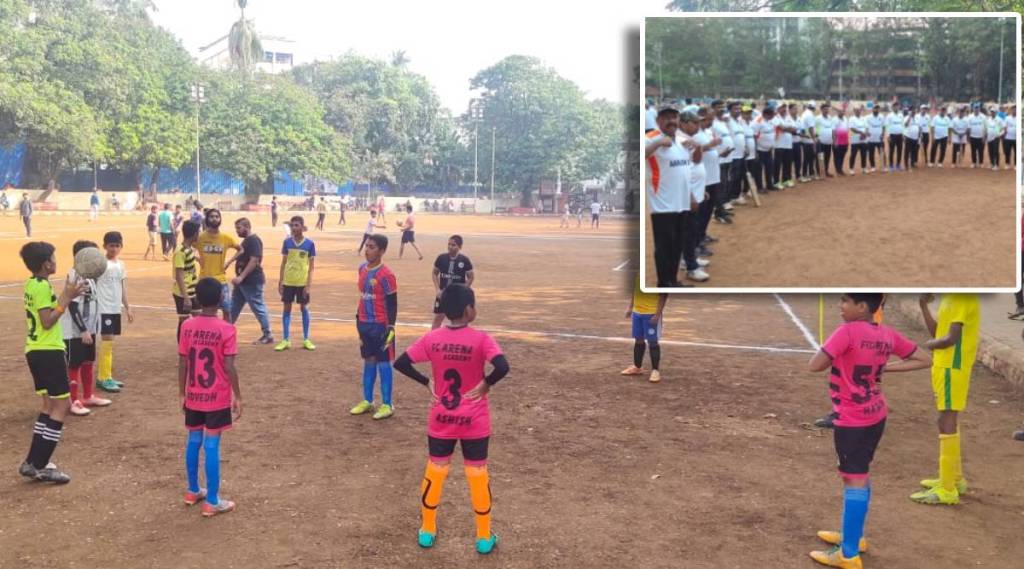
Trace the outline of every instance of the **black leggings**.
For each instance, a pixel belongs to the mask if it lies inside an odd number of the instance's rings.
[[[821,143],[819,147],[823,154],[823,161],[824,175],[828,176],[829,172],[829,165],[832,159],[832,155],[833,145]]]
[[[776,184],[774,163],[772,153],[772,151],[762,151],[758,150],[758,158],[761,165],[761,168],[764,173],[765,187],[767,189],[771,189]]]
[[[935,163],[942,164],[945,160],[948,137],[945,138],[932,140],[929,163]],[[936,150],[939,149],[938,161],[936,163]]]
[[[851,145],[851,156],[849,166],[852,172],[856,170],[856,161],[858,154],[860,155],[861,169],[863,170],[867,168],[867,149],[868,145],[865,143],[860,143]]]
[[[1011,166],[1011,161],[1010,157],[1013,153],[1014,161],[1015,164],[1016,160],[1016,140],[1004,139],[1002,145],[1003,145],[1004,161],[1007,166]]]
[[[917,166],[918,157],[919,140],[907,137],[906,140],[906,150],[904,160],[906,170]]]
[[[840,175],[844,175],[844,161],[846,153],[848,148],[847,145],[836,145],[834,148],[835,153],[834,156],[834,162],[836,173]]]
[[[902,134],[890,134],[889,157],[889,164],[892,169],[903,162],[903,150],[904,138]],[[895,154],[895,161],[894,158],[894,152]]]
[[[820,175],[818,167],[814,143],[801,143],[803,156],[802,159],[802,174],[805,178]]]
[[[988,150],[990,161],[992,167],[998,167],[999,163],[999,139],[995,139],[988,142]]]
[[[970,139],[971,155],[971,161],[972,165],[979,165],[983,163],[984,142],[983,139],[971,137]]]
[[[870,165],[872,169],[876,168],[876,154],[880,152],[884,153],[883,143],[879,142],[868,142],[868,150]]]

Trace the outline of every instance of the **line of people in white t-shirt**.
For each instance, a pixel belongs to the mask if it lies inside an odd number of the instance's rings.
[[[843,107],[833,108],[830,104],[770,102],[758,110],[754,105],[716,100],[707,105],[665,106],[659,110],[649,102],[646,111],[646,141],[645,145],[647,209],[651,216],[659,287],[684,287],[678,277],[681,264],[688,280],[700,282],[709,280],[710,244],[718,240],[707,233],[711,220],[732,225],[735,206],[746,204],[752,183],[759,193],[770,193],[793,187],[795,183],[831,178],[830,165],[838,176],[857,173],[858,165],[862,174],[911,171],[920,163],[942,168],[951,143],[951,167],[965,167],[965,148],[971,147],[971,168],[983,167],[986,150],[992,170],[999,169],[1001,149],[1006,170],[1015,167],[1018,120],[1015,106],[986,109],[959,107],[954,117],[942,105],[933,111],[923,104],[920,109],[896,104],[890,109],[882,105],[855,106],[849,117]]]

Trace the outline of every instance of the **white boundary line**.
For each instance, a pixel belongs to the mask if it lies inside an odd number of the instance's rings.
[[[776,298],[777,302],[803,334],[815,353],[820,349],[820,347],[810,330],[806,327],[794,312],[789,304],[785,302],[779,294],[773,292],[773,296]]]
[[[478,329],[491,333],[513,335],[526,335],[560,339],[576,339],[595,340],[620,343],[634,343],[634,338],[602,336],[595,335],[553,332],[529,331],[489,327],[479,327]],[[815,353],[816,350],[786,347],[736,345],[728,344],[667,340],[660,340],[659,343],[666,345],[767,352],[772,353]],[[176,313],[175,309],[168,306],[157,306],[133,304],[134,309],[152,310],[157,312]],[[326,316],[320,316],[318,320],[340,323],[356,323],[355,318],[342,318]],[[399,322],[397,326],[429,329],[432,325],[428,323]],[[0,300],[13,300],[22,301],[23,297],[0,295]],[[279,318],[280,314],[268,313],[268,317]]]
[[[1005,11],[1001,12],[852,12],[848,13],[826,12],[713,12],[661,13],[646,15],[640,29],[640,63],[639,100],[646,100],[647,70],[646,32],[648,23],[653,19],[692,18],[824,18],[831,19],[902,18],[993,18],[1014,20],[1016,32],[1014,38],[1016,45],[1014,51],[1017,68],[1021,68],[1022,54],[1022,17],[1018,12]],[[646,279],[647,264],[646,243],[647,225],[646,187],[640,188],[641,214],[639,233],[641,288],[644,293],[671,293],[696,294],[719,293],[834,293],[860,292],[885,293],[1010,293],[1021,289],[1022,273],[1016,270],[1014,287],[903,287],[885,286],[878,288],[825,286],[815,287],[712,286],[682,289],[647,286]],[[1022,189],[1024,177],[1024,163],[1018,161],[1015,171],[1015,223],[1016,231],[1013,235],[1016,266],[1021,266],[1022,252],[1018,242],[1022,232]],[[1013,102],[1019,109],[1021,105],[1022,75],[1019,71],[1016,75],[1015,93],[1017,97]],[[646,180],[646,159],[640,159],[640,178]],[[644,113],[639,114],[639,132],[643,133],[646,125]],[[1024,146],[1018,136],[1017,150],[1019,156]],[[641,135],[641,146],[644,139]]]
[[[613,271],[617,271],[616,272],[624,270],[631,262],[631,261],[632,260],[628,259],[613,269]]]

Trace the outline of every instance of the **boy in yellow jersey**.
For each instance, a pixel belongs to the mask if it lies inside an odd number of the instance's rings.
[[[316,253],[315,243],[304,236],[304,219],[300,216],[293,216],[290,221],[291,236],[284,241],[282,248],[283,257],[280,271],[278,288],[283,304],[282,316],[283,330],[283,340],[275,346],[275,351],[283,351],[291,348],[290,333],[292,304],[296,302],[300,305],[303,329],[303,348],[311,351],[316,349],[309,337],[310,329],[310,314],[308,310]]]
[[[632,318],[632,333],[635,341],[634,348],[634,364],[620,373],[624,376],[642,375],[644,371],[642,365],[645,349],[649,344],[652,368],[648,381],[655,383],[660,382],[660,349],[659,340],[662,327],[662,315],[668,298],[668,294],[652,294],[641,291],[639,274],[635,280],[635,284],[629,307],[625,314],[625,318]]]
[[[182,233],[183,241],[181,246],[174,249],[172,263],[172,276],[173,280],[172,293],[178,316],[177,338],[180,342],[181,325],[190,317],[198,315],[201,308],[198,303],[195,294],[195,288],[198,280],[196,256],[193,248],[197,238],[200,228],[198,224],[190,220],[182,223]]]
[[[61,437],[64,420],[70,409],[70,393],[62,328],[59,321],[71,301],[85,291],[86,284],[83,280],[67,281],[60,297],[56,296],[48,279],[56,270],[55,248],[51,244],[43,242],[29,242],[22,247],[20,255],[25,265],[33,276],[24,285],[24,300],[27,322],[27,332],[25,352],[27,363],[34,382],[36,393],[43,397],[42,410],[34,425],[34,435],[27,458],[19,468],[20,475],[36,480],[64,484],[71,478],[49,462]]]
[[[961,442],[957,416],[966,406],[971,374],[979,340],[980,306],[977,294],[943,294],[940,299],[937,322],[930,312],[929,305],[935,298],[930,294],[922,294],[919,303],[925,322],[933,338],[922,345],[933,351],[932,385],[938,411],[939,445],[939,478],[922,480],[921,484],[925,489],[910,496],[913,501],[924,504],[955,505],[968,487],[962,473]]]

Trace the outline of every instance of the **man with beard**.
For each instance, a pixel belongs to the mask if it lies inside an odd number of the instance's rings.
[[[238,253],[241,249],[235,238],[228,234],[220,232],[220,227],[222,220],[221,212],[215,208],[209,208],[204,214],[205,230],[198,236],[196,247],[199,253],[200,279],[209,277],[215,279],[222,284],[223,293],[220,307],[223,317],[226,321],[231,322],[231,292],[226,274],[226,253],[228,249],[234,249]]]

